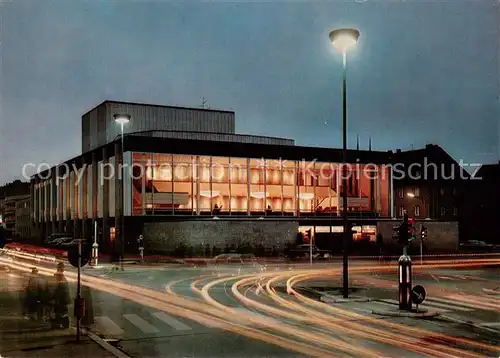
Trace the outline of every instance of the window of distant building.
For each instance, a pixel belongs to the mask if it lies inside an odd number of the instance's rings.
[[[444,196],[445,191],[444,188],[441,188],[440,191],[440,195],[443,196]]]
[[[446,214],[446,209],[443,205],[440,210],[441,214],[441,216],[447,215]]]
[[[420,206],[418,205],[416,205],[414,209],[414,215],[418,217],[419,215],[420,217]]]
[[[455,207],[453,209],[453,215],[456,216],[458,215],[458,209],[459,208]]]
[[[415,188],[414,193],[415,197],[420,197],[420,193],[419,188]]]
[[[402,217],[404,216],[404,212],[405,210],[403,206],[402,205],[399,209],[399,216]]]
[[[398,191],[399,196],[402,200],[404,197],[404,190],[403,188],[399,188]]]

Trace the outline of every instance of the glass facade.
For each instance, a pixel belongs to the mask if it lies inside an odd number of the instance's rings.
[[[343,189],[342,172],[341,164],[314,162],[267,159],[139,153],[132,153],[132,160],[134,169],[131,192],[133,206],[132,211],[133,215],[147,214],[198,215],[276,215],[282,216],[319,215],[338,215],[342,208],[341,194]],[[389,185],[388,168],[381,166],[355,164],[346,169],[347,182],[348,210],[380,216],[388,216],[389,198]]]
[[[124,215],[199,215],[266,216],[339,216],[342,209],[343,173],[341,163],[333,163],[250,158],[127,152],[125,156],[124,205]],[[112,173],[119,173],[112,156],[108,163],[98,162],[96,168],[90,165],[85,166],[77,176],[73,171],[55,181],[54,200],[48,200],[51,195],[50,180],[40,182],[34,186],[34,217],[41,221],[48,221],[51,212],[55,212],[58,220],[103,217],[105,210],[110,217],[114,217],[116,200],[115,189],[117,181]],[[390,199],[390,168],[384,165],[352,164],[346,168],[348,205],[349,212],[357,212],[362,215],[389,217]],[[95,191],[93,181],[97,181]]]

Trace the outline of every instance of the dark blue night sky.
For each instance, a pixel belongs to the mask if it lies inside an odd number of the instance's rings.
[[[236,110],[237,132],[294,138],[299,145],[340,146],[341,93],[340,80],[341,58],[328,41],[329,28],[354,25],[361,30],[360,42],[349,58],[348,88],[349,92],[349,144],[352,148],[359,133],[362,147],[367,147],[371,135],[374,149],[387,149],[420,147],[429,142],[440,144],[459,160],[485,163],[497,161],[500,153],[499,104],[499,1],[322,1],[300,2],[284,1],[262,2],[90,1],[16,1],[2,4],[1,53],[2,65],[1,92],[0,184],[20,176],[23,163],[44,161],[54,164],[79,154],[80,148],[81,114],[106,99],[189,106],[199,106],[204,96],[211,107]]]

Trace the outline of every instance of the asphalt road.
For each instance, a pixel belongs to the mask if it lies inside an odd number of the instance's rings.
[[[83,270],[83,283],[91,288],[86,298],[92,302],[95,323],[90,326],[91,331],[110,341],[129,356],[195,357],[330,356],[457,356],[464,357],[499,356],[499,327],[500,296],[497,292],[498,270],[486,267],[500,265],[499,259],[491,259],[487,262],[471,261],[458,263],[444,260],[424,268],[414,267],[414,282],[425,286],[430,296],[421,307],[431,311],[439,311],[440,316],[430,319],[419,319],[407,317],[393,317],[372,313],[376,310],[397,311],[394,264],[387,265],[370,262],[357,262],[352,265],[351,284],[359,289],[352,295],[372,300],[327,301],[325,297],[336,298],[341,268],[337,265],[319,264],[312,267],[305,265],[224,265],[204,267],[186,267],[175,265],[147,267],[127,266],[124,271],[114,271],[107,267]],[[25,268],[35,264],[48,274],[53,263],[30,262]],[[74,277],[74,271],[68,269],[67,276],[71,281]],[[18,270],[24,267],[16,263]]]

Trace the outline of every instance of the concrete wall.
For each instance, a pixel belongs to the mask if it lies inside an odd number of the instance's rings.
[[[427,234],[428,238],[424,244],[424,250],[429,253],[457,252],[459,243],[458,222],[450,222],[424,221],[416,221],[415,226],[417,230],[417,239],[412,242],[410,250],[414,252],[419,250],[420,242],[420,228],[422,223],[427,229]],[[390,250],[399,250],[399,245],[392,238],[392,227],[401,223],[400,219],[391,221],[381,221],[377,223],[377,231],[383,235],[384,247]]]
[[[261,244],[266,248],[270,249],[274,246],[279,249],[283,249],[286,243],[295,241],[298,228],[298,222],[282,221],[229,221],[220,220],[216,221],[197,221],[144,223],[143,231],[145,246],[149,251],[159,252],[169,252],[175,249],[178,245],[182,243],[187,246],[197,247],[201,245],[210,245],[210,247],[225,248],[227,245],[236,247],[246,245],[257,246]]]

